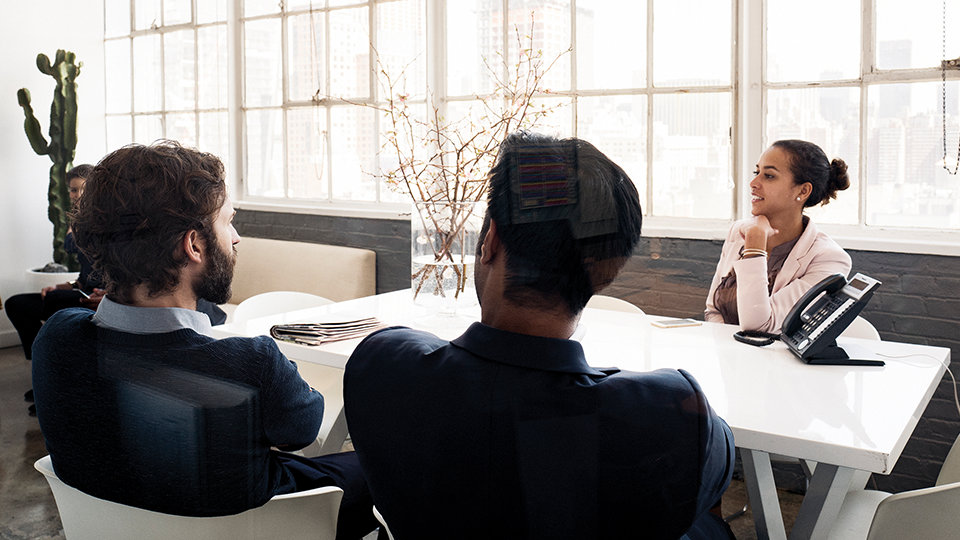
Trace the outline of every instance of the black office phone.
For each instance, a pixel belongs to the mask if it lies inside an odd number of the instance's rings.
[[[853,365],[884,365],[880,360],[851,359],[843,349],[838,347],[835,340],[840,334],[860,313],[882,282],[858,272],[849,282],[842,274],[836,274],[825,278],[805,293],[788,314],[783,323],[780,338],[795,355],[810,364]]]

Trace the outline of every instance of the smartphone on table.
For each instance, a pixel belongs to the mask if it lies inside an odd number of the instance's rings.
[[[673,318],[675,319],[652,320],[651,325],[661,328],[676,328],[683,327],[698,326],[702,324],[702,321],[700,321],[688,318]]]

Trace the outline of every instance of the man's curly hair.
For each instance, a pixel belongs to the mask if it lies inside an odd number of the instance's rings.
[[[152,297],[174,290],[179,283],[179,270],[186,265],[186,257],[179,243],[190,230],[197,230],[209,246],[215,241],[213,222],[226,199],[223,164],[217,156],[182,146],[174,141],[159,141],[151,145],[128,145],[107,155],[94,168],[87,180],[85,193],[74,212],[73,229],[77,245],[91,260],[104,277],[108,294],[116,301],[129,304],[135,287],[144,283]]]

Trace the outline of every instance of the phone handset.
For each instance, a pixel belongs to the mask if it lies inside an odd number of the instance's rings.
[[[841,290],[847,283],[846,277],[841,274],[837,273],[823,279],[806,292],[791,309],[784,320],[781,332],[786,335],[792,335],[802,326],[803,322],[802,316],[807,307],[822,293],[834,294]]]

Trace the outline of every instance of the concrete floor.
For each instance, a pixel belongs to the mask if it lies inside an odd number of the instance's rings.
[[[0,349],[0,539],[49,539],[64,538],[59,517],[53,497],[44,478],[32,467],[35,461],[47,453],[36,418],[28,416],[23,394],[30,386],[30,364],[24,359],[23,350],[19,347]]]
[[[23,394],[30,386],[30,364],[25,359],[20,347],[0,349],[0,539],[9,540],[60,539],[64,537],[55,502],[45,480],[33,467],[34,461],[47,454],[36,418],[28,416]],[[729,515],[743,507],[747,497],[743,482],[734,480],[723,498],[723,515]],[[801,496],[781,491],[780,498],[787,531],[791,528],[800,504]],[[757,539],[751,515],[748,509],[747,514],[733,521],[730,525],[738,539],[747,540]]]

